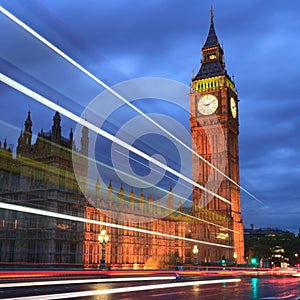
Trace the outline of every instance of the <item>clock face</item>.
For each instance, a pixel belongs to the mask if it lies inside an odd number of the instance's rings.
[[[237,116],[237,109],[236,102],[233,97],[231,97],[230,102],[230,107],[233,118],[236,118]]]
[[[214,113],[218,107],[218,100],[214,95],[209,94],[202,96],[198,102],[198,112],[204,115],[210,115]]]

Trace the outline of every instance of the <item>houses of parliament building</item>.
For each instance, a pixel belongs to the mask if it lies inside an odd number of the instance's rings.
[[[168,206],[161,202],[160,195],[144,194],[143,190],[124,190],[123,185],[110,182],[108,188],[102,189],[97,177],[90,198],[81,191],[75,177],[72,160],[77,157],[82,178],[87,177],[88,167],[89,133],[87,128],[82,127],[80,145],[75,145],[72,129],[67,137],[62,136],[61,117],[58,112],[54,112],[52,129],[45,133],[42,129],[33,142],[32,122],[34,118],[29,111],[19,137],[15,153],[10,148],[6,139],[0,144],[0,202],[10,204],[12,209],[0,208],[0,266],[36,266],[98,268],[101,257],[101,245],[97,239],[104,225],[110,239],[105,247],[105,261],[107,265],[117,268],[160,268],[172,266],[193,264],[195,258],[202,263],[219,263],[223,257],[229,261],[244,262],[243,223],[240,206],[238,143],[238,98],[234,83],[226,71],[223,52],[215,32],[213,14],[211,14],[209,34],[202,48],[202,58],[199,72],[192,78],[190,98],[190,129],[195,146],[193,150],[207,161],[195,159],[196,153],[192,153],[192,179],[197,183],[192,192],[192,207],[174,207],[174,196],[171,185],[167,196]],[[210,170],[215,161],[222,161],[226,177],[215,176],[209,177]],[[217,192],[209,197],[200,186],[205,186]],[[196,258],[192,252],[194,245],[198,246],[199,251]],[[137,222],[132,220],[133,215],[138,216],[141,221]],[[220,139],[224,140],[224,147],[220,147]],[[121,201],[115,201],[116,195]]]

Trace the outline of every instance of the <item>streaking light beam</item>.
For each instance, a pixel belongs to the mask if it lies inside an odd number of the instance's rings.
[[[99,225],[116,228],[134,231],[148,234],[161,236],[169,238],[174,239],[182,240],[191,242],[203,244],[232,249],[232,246],[225,245],[209,242],[188,238],[177,236],[172,235],[154,231],[133,227],[106,222],[87,219],[85,218],[74,216],[48,211],[24,206],[2,202],[0,202],[0,208],[17,211],[34,214],[51,217],[70,220],[74,221],[94,224]]]
[[[129,277],[115,278],[93,279],[88,279],[66,280],[52,280],[48,281],[30,282],[16,282],[4,283],[0,284],[0,289],[3,288],[19,287],[36,286],[60,285],[79,284],[103,283],[118,282],[128,282],[128,281],[132,282],[137,281],[168,280],[174,280],[177,278],[174,276],[153,276],[149,277]]]
[[[48,299],[46,300],[57,299],[64,299],[80,297],[90,297],[100,295],[116,294],[119,293],[142,291],[158,289],[174,288],[178,287],[202,285],[224,283],[234,283],[239,282],[242,280],[237,278],[238,279],[229,279],[211,280],[195,281],[187,282],[171,283],[151,285],[137,286],[118,288],[101,290],[97,290],[76,292],[53,294],[35,296],[12,298],[8,298],[3,300],[13,300],[11,299],[18,300],[41,300]]]
[[[7,76],[0,72],[0,80],[6,84],[26,95],[37,101],[42,104],[64,115],[79,124],[89,129],[113,142],[121,146],[154,164],[163,169],[182,179],[192,185],[208,193],[226,203],[231,205],[231,202],[223,197],[211,191],[194,181],[166,165],[136,148],[128,144],[122,140],[114,136],[100,128],[76,115],[68,110],[54,103],[50,100],[44,97],[19,83]]]
[[[207,224],[232,232],[239,233],[239,232],[226,227],[220,225],[192,215],[171,209],[167,207],[158,204],[154,202],[151,204],[156,207],[165,209],[170,211],[170,213],[175,212],[183,216],[185,216],[191,219],[200,221]],[[114,168],[112,167],[99,161],[86,156],[80,153],[77,153],[79,156],[94,162],[100,165],[105,168],[112,169]],[[0,120],[0,126],[2,123],[2,125],[13,129],[14,130],[19,131],[19,127],[15,127],[15,126],[2,120]],[[71,151],[71,150],[60,145],[56,145],[56,146],[65,151]],[[165,193],[168,193],[168,190],[158,187],[155,188]],[[174,196],[179,199],[186,200],[186,199],[182,197],[178,194],[174,193]],[[125,175],[133,178],[133,176],[129,174],[127,174],[121,170],[118,169],[117,171],[124,174]],[[145,183],[149,183],[139,178],[134,178],[140,182]],[[44,141],[48,143],[50,141],[42,139]],[[135,200],[139,200],[139,198],[135,197],[134,198]],[[124,194],[128,196],[130,195],[128,194]],[[120,154],[122,154],[121,151]]]
[[[27,25],[4,8],[0,5],[0,11],[14,22],[24,29],[55,52],[77,68],[89,77],[95,81],[110,92],[137,112],[144,117],[153,124],[171,137],[207,164],[227,179],[246,193],[251,197],[264,206],[264,203],[247,190],[240,185],[224,173],[208,161],[198,153],[185,144],[179,139],[147,115],[110,87],[74,60],[35,31]]]

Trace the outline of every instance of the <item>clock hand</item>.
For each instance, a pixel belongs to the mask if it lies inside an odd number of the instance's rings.
[[[213,102],[215,101],[213,100],[207,104],[204,104],[204,106],[208,106],[209,105]]]

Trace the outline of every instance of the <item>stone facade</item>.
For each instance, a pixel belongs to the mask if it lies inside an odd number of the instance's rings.
[[[84,267],[89,268],[98,267],[101,253],[98,237],[103,225],[91,223],[88,221],[105,222],[125,227],[106,227],[110,238],[109,242],[106,247],[106,261],[110,266],[134,268],[143,266],[151,268],[179,264],[192,261],[190,255],[185,257],[185,247],[191,248],[190,243],[158,235],[134,231],[130,229],[136,227],[149,231],[154,231],[173,236],[185,236],[185,222],[178,222],[185,219],[179,214],[164,212],[164,207],[159,205],[159,200],[155,201],[156,205],[151,204],[153,200],[151,195],[146,199],[142,192],[135,198],[133,189],[127,197],[122,186],[116,194],[111,184],[107,191],[100,191],[99,181],[95,185],[94,199],[86,199],[79,188],[73,172],[72,158],[77,152],[81,163],[82,177],[86,176],[87,168],[87,160],[83,158],[81,154],[88,153],[88,133],[86,128],[82,128],[81,148],[77,150],[73,141],[72,129],[68,139],[61,135],[60,116],[57,111],[54,116],[52,130],[46,133],[42,131],[38,133],[37,141],[32,144],[31,117],[29,112],[25,124],[25,131],[21,131],[15,157],[5,141],[0,150],[0,196],[2,202],[19,206],[17,210],[0,209],[1,230],[0,235],[0,260],[2,264],[31,265],[36,264],[62,267]],[[42,215],[35,213],[22,212],[22,207],[27,207],[86,219],[82,222]],[[168,197],[172,199],[172,187]],[[136,224],[136,217],[140,220]]]
[[[15,156],[5,142],[0,147],[0,202],[12,206],[0,209],[0,265],[45,265],[63,267],[99,268],[101,246],[98,241],[99,232],[105,227],[110,237],[105,249],[106,263],[115,268],[157,268],[194,263],[196,261],[204,263],[219,263],[222,257],[233,262],[234,251],[237,263],[242,263],[244,254],[243,223],[241,216],[239,187],[193,155],[192,171],[193,181],[209,190],[213,190],[216,194],[210,194],[195,186],[193,190],[193,206],[190,210],[181,206],[174,207],[174,196],[171,186],[168,195],[168,205],[161,204],[159,195],[143,194],[143,191],[124,191],[122,184],[115,191],[110,183],[107,189],[102,189],[97,178],[92,193],[82,193],[75,177],[72,160],[75,156],[79,164],[81,187],[86,191],[92,187],[87,186],[89,132],[83,126],[79,149],[74,143],[72,129],[68,138],[62,136],[61,119],[59,112],[54,113],[52,129],[48,132],[40,131],[34,144],[31,115],[29,111],[24,128],[19,135]],[[203,59],[199,71],[192,81],[191,88],[191,115],[190,124],[195,151],[205,159],[219,168],[234,181],[239,183],[237,94],[233,82],[226,72],[222,49],[217,39],[212,16],[209,34],[202,50]],[[212,102],[204,102],[204,115],[199,103],[202,97],[209,95]],[[194,257],[192,250],[196,243],[199,249],[198,257]],[[215,101],[214,114],[207,112],[208,107]],[[59,215],[46,216],[48,211]],[[35,210],[24,212],[30,208]]]
[[[198,238],[215,243],[222,239],[229,246],[234,246],[227,254],[223,249],[210,246],[202,247],[202,256],[214,261],[219,257],[234,257],[238,263],[244,263],[244,252],[243,221],[241,216],[239,178],[239,163],[238,140],[239,129],[238,116],[238,95],[233,81],[227,73],[225,66],[224,53],[216,35],[212,14],[208,37],[202,49],[202,57],[200,69],[191,82],[190,107],[191,113],[190,126],[195,150],[206,162],[193,155],[193,180],[214,193],[210,194],[196,186],[193,190],[193,211],[194,215],[218,225],[205,225],[198,228]]]

